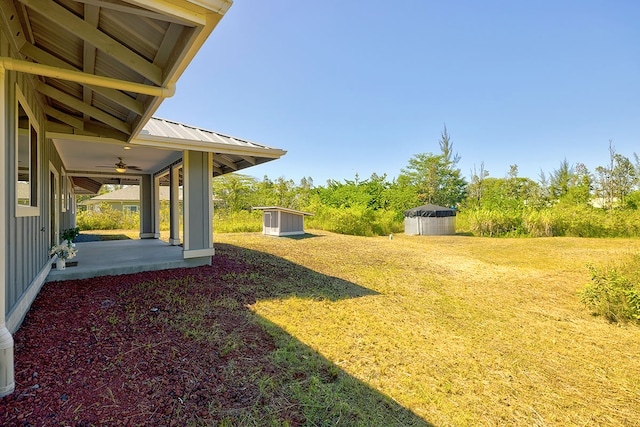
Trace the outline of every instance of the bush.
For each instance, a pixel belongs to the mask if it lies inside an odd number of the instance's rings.
[[[82,211],[77,213],[76,220],[76,225],[82,230],[109,230],[120,229],[131,230],[140,228],[140,217],[138,212],[125,212],[114,209],[107,203],[102,203],[98,211]]]
[[[553,236],[553,219],[552,212],[548,210],[533,210],[523,213],[523,224],[525,232],[532,237],[549,237]]]
[[[223,210],[217,210],[214,215],[214,232],[220,233],[243,232],[255,232],[262,231],[262,211],[251,211],[243,210],[235,212],[227,212]]]
[[[310,211],[314,213],[314,217],[310,217],[305,221],[309,228],[313,228],[320,229],[342,234],[364,236],[380,236],[402,231],[404,226],[402,221],[398,221],[397,216],[395,212],[382,209],[375,210],[368,207],[359,205],[339,208],[319,204],[311,207]]]
[[[605,210],[588,206],[577,206],[557,205],[551,208],[517,210],[519,209],[464,209],[458,214],[457,223],[457,231],[468,231],[481,236],[520,236],[543,237],[557,236],[580,237],[640,237],[640,211],[628,210]]]
[[[473,234],[481,236],[494,236],[517,235],[523,234],[522,213],[516,210],[480,209],[464,210],[460,215],[462,219],[461,223],[466,225]]]
[[[593,310],[595,314],[604,316],[612,322],[627,321],[640,322],[640,254],[636,254],[614,265],[599,268],[592,266],[588,266],[592,277],[592,282],[586,286],[581,295],[582,302],[588,307]]]

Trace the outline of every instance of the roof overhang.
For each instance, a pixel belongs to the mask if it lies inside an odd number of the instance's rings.
[[[0,17],[15,53],[12,58],[3,58],[0,62],[6,69],[33,75],[33,86],[45,100],[48,129],[61,133],[112,138],[127,143],[138,134],[165,98],[173,94],[176,82],[233,2],[227,0],[5,0],[0,3]]]
[[[143,173],[161,175],[161,185],[168,184],[168,178],[163,176],[163,172],[168,170],[168,166],[179,164],[183,156],[184,151],[189,150],[213,153],[213,176],[234,172],[280,158],[286,151],[255,142],[168,120],[152,117],[147,123],[139,136],[127,144],[115,139],[103,138],[53,132],[48,132],[47,137],[51,138],[65,166],[65,174],[72,178],[78,193],[85,194],[95,194],[100,184],[137,185]],[[114,174],[115,165],[121,158],[127,166],[127,172],[122,174]]]
[[[30,76],[28,81],[41,98],[46,119],[46,137],[52,140],[62,160],[67,176],[71,177],[78,192],[93,192],[103,183],[137,184],[142,174],[153,174],[180,160],[184,150],[196,150],[214,153],[214,174],[228,173],[280,157],[284,151],[199,129],[200,134],[217,135],[209,140],[177,134],[158,134],[145,129],[163,100],[173,95],[177,81],[232,4],[232,0],[0,0],[0,24],[11,45],[11,56],[0,57],[0,68]],[[123,160],[129,166],[125,174],[114,174],[114,165]]]

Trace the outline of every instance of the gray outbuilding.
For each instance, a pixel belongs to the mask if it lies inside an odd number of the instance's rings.
[[[404,211],[405,218],[404,223],[405,234],[410,235],[451,235],[455,234],[455,222],[456,210],[431,204],[428,204]]]
[[[286,208],[274,206],[268,207],[254,207],[253,209],[264,211],[263,216],[263,234],[275,236],[284,236],[301,235],[305,234],[304,227],[304,216],[312,216],[314,214]]]

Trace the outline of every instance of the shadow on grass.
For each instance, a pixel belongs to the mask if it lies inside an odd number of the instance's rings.
[[[307,233],[299,235],[281,236],[282,237],[293,240],[302,240],[312,238],[324,237],[325,236],[310,233]]]
[[[247,303],[252,304],[258,300],[284,298],[295,296],[299,298],[310,298],[318,300],[326,299],[333,301],[379,294],[372,290],[339,278],[318,273],[312,270],[279,257],[269,254],[228,244],[215,244],[216,254],[213,258],[213,266],[222,269],[224,279],[235,281],[238,291],[252,297]]]
[[[276,256],[231,245],[217,244],[212,266],[179,269],[51,283],[44,286],[15,337],[16,363],[16,392],[0,400],[0,425],[61,425],[73,421],[73,425],[112,425],[123,419],[128,425],[339,426],[433,426],[390,398],[350,375],[278,326],[253,312],[250,307],[258,300],[292,297],[334,301],[376,295],[374,291],[338,278],[324,275]]]

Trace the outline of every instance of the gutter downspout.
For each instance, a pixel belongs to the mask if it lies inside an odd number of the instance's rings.
[[[6,248],[0,248],[0,397],[12,394],[15,388],[14,367],[14,342],[11,333],[6,326],[6,280],[7,276],[6,271]],[[6,93],[5,68],[0,65],[0,134],[2,137],[2,149],[0,149],[0,166],[3,170],[0,174],[0,189],[3,193],[6,188],[5,160],[6,128],[7,117],[5,113],[6,103]],[[0,198],[0,241],[6,242],[6,201],[4,196]]]
[[[86,73],[78,71],[64,69],[43,64],[6,57],[0,57],[0,65],[3,69],[70,81],[82,84],[93,85],[113,89],[148,95],[156,97],[167,98],[173,96],[176,91],[176,87],[174,83],[170,83],[165,87],[161,87],[153,86]]]

